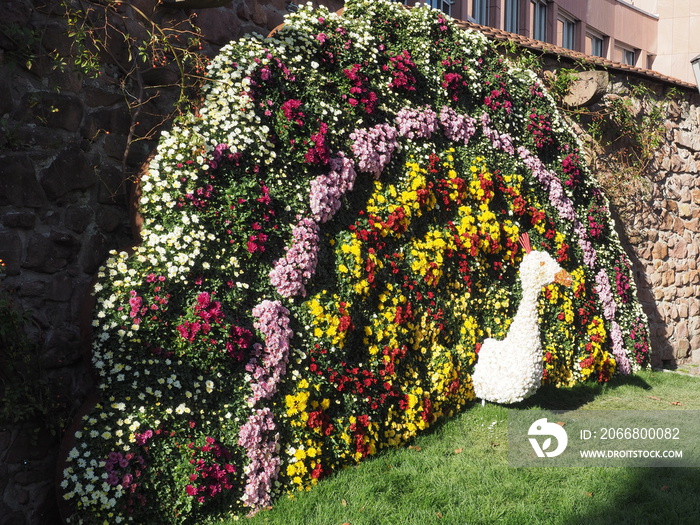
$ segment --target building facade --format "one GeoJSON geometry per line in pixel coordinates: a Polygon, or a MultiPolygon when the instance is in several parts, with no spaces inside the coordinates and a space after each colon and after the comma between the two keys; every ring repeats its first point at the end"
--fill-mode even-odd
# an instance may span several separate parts
{"type": "MultiPolygon", "coordinates": [[[[428,4],[444,11],[457,19],[466,20],[590,55],[597,56],[631,66],[652,70],[686,82],[696,83],[689,60],[700,54],[700,39],[691,38],[694,31],[700,30],[700,0],[468,0],[427,0],[428,4]]],[[[417,4],[417,0],[402,0],[406,4],[417,4]]]]}

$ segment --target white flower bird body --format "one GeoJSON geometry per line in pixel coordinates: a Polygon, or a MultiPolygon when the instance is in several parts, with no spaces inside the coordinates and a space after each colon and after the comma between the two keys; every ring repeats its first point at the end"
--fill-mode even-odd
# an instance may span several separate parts
{"type": "Polygon", "coordinates": [[[521,240],[526,252],[520,267],[520,276],[523,290],[520,304],[506,336],[503,340],[488,338],[482,344],[472,378],[475,396],[483,400],[505,404],[518,402],[534,394],[541,384],[543,369],[542,352],[538,322],[537,303],[542,287],[554,282],[569,286],[572,278],[547,252],[531,251],[528,238],[524,236],[521,240]]]}

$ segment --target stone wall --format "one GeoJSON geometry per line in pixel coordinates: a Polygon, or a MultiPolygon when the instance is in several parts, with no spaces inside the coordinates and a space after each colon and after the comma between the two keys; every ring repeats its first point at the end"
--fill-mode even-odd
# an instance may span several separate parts
{"type": "MultiPolygon", "coordinates": [[[[627,235],[629,250],[635,260],[635,272],[640,290],[640,298],[648,317],[652,337],[653,365],[674,367],[687,361],[700,362],[700,268],[698,264],[700,252],[700,115],[700,97],[697,91],[682,91],[667,103],[662,102],[663,87],[655,86],[656,102],[664,107],[664,140],[655,153],[643,175],[646,180],[632,200],[632,212],[625,215],[624,225],[627,235]]],[[[610,86],[611,93],[624,93],[630,81],[619,77],[610,86]]]]}
{"type": "MultiPolygon", "coordinates": [[[[673,79],[647,76],[626,66],[581,72],[561,101],[572,117],[572,125],[583,140],[589,165],[610,199],[617,229],[631,262],[640,301],[648,317],[652,348],[652,366],[659,368],[675,368],[685,363],[700,363],[700,179],[700,96],[696,87],[673,79]],[[611,117],[622,107],[631,120],[611,124],[611,117]],[[624,134],[635,128],[638,136],[624,134]]],[[[568,75],[577,64],[559,56],[555,59],[545,58],[548,69],[544,76],[551,82],[563,68],[568,75]]]]}
{"type": "MultiPolygon", "coordinates": [[[[75,72],[70,64],[62,71],[50,57],[54,51],[65,58],[76,51],[74,40],[67,37],[65,13],[56,0],[3,0],[0,4],[0,236],[0,257],[6,264],[0,286],[31,319],[28,335],[39,344],[38,357],[42,378],[51,385],[52,407],[67,416],[74,415],[92,388],[89,360],[81,340],[87,332],[80,327],[89,321],[89,293],[94,274],[112,249],[123,250],[134,244],[129,206],[138,170],[155,145],[158,134],[147,131],[167,128],[169,115],[178,92],[176,87],[157,87],[173,80],[173,70],[141,64],[138,73],[143,85],[123,85],[125,76],[121,68],[133,66],[119,41],[104,55],[99,77],[92,79],[75,72]],[[137,119],[124,100],[143,86],[146,94],[137,119]]],[[[39,421],[32,421],[19,425],[0,426],[0,525],[60,524],[54,493],[54,470],[60,436],[51,436],[39,421]]],[[[268,34],[294,6],[287,0],[258,0],[208,1],[222,7],[201,9],[180,7],[208,3],[201,0],[163,3],[178,7],[157,6],[157,0],[133,0],[118,6],[120,16],[136,21],[132,5],[166,27],[184,27],[190,16],[203,35],[203,52],[212,57],[222,45],[247,33],[268,34]]],[[[333,0],[321,3],[337,10],[343,2],[333,0]]],[[[0,404],[4,398],[0,381],[0,404]]],[[[0,348],[0,367],[4,352],[0,348]]],[[[139,31],[133,24],[128,30],[139,31]]]]}

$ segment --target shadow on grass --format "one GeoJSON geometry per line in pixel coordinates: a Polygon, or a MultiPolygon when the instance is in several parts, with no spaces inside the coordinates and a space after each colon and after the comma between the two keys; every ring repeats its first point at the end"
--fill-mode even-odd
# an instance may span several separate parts
{"type": "Polygon", "coordinates": [[[546,385],[542,387],[531,397],[521,402],[508,406],[512,408],[524,409],[537,408],[552,410],[576,410],[598,398],[605,391],[612,390],[624,386],[630,386],[648,390],[653,388],[643,378],[633,375],[615,377],[607,383],[582,383],[569,387],[558,388],[552,385],[546,385]]]}
{"type": "Polygon", "coordinates": [[[614,477],[615,485],[611,490],[609,482],[606,486],[608,492],[604,495],[596,492],[596,486],[590,486],[590,492],[581,495],[583,500],[589,500],[574,510],[569,517],[564,517],[554,522],[563,525],[593,525],[622,524],[697,525],[700,521],[700,470],[696,468],[640,468],[622,468],[602,470],[601,477],[614,477]]]}

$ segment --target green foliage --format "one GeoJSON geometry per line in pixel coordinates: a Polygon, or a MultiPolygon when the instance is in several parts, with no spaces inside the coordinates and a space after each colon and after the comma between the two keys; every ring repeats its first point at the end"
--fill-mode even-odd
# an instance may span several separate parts
{"type": "Polygon", "coordinates": [[[12,24],[0,26],[0,31],[12,44],[12,48],[6,53],[8,62],[19,65],[27,69],[31,69],[36,60],[41,38],[38,32],[32,28],[14,23],[12,24]]]}
{"type": "Polygon", "coordinates": [[[178,94],[175,109],[179,113],[190,109],[201,81],[208,59],[202,55],[199,30],[192,22],[192,17],[177,22],[167,21],[158,13],[155,5],[152,11],[142,10],[133,3],[114,1],[109,2],[62,0],[61,4],[66,13],[67,35],[73,42],[72,60],[77,70],[89,77],[97,77],[105,72],[105,66],[116,65],[122,77],[121,85],[132,113],[154,96],[157,88],[178,87],[178,94]],[[177,77],[173,84],[145,87],[143,77],[148,69],[172,68],[177,77]],[[153,92],[145,97],[141,91],[153,92]]]}
{"type": "Polygon", "coordinates": [[[8,291],[0,288],[0,424],[32,422],[37,425],[36,432],[48,432],[57,437],[65,425],[66,414],[64,409],[56,404],[52,395],[52,390],[46,373],[41,367],[38,343],[29,337],[27,332],[31,325],[31,316],[19,308],[8,291]]]}
{"type": "Polygon", "coordinates": [[[560,68],[548,75],[544,75],[547,87],[550,93],[559,104],[569,91],[573,83],[577,78],[577,69],[560,68]]]}
{"type": "Polygon", "coordinates": [[[648,178],[648,168],[666,139],[666,110],[668,103],[676,97],[675,91],[670,90],[661,98],[642,83],[634,85],[628,92],[606,96],[600,108],[593,111],[578,110],[577,115],[592,141],[592,147],[597,153],[595,160],[598,177],[602,187],[611,201],[624,218],[631,218],[631,214],[638,213],[638,204],[650,196],[652,182],[648,178]]]}

